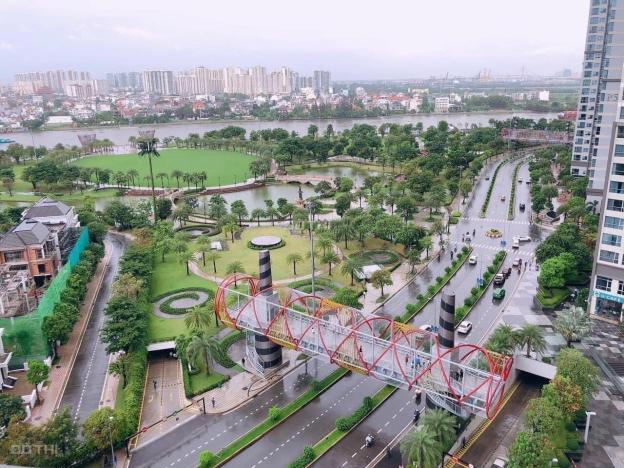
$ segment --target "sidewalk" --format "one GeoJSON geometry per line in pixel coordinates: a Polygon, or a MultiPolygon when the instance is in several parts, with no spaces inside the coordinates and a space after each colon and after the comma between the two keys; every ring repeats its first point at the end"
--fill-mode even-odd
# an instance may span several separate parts
{"type": "Polygon", "coordinates": [[[107,241],[105,241],[105,255],[101,260],[91,281],[87,286],[87,293],[80,309],[80,318],[74,327],[67,343],[57,348],[58,360],[50,370],[48,380],[49,384],[40,393],[40,398],[43,402],[33,409],[31,421],[33,425],[40,425],[46,422],[56,410],[61,400],[79,348],[92,312],[94,303],[111,256],[111,252],[107,241]]]}

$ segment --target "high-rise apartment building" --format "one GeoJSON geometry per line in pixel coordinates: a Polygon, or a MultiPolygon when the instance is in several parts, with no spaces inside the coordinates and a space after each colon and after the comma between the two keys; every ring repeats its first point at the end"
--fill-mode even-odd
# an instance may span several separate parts
{"type": "Polygon", "coordinates": [[[143,71],[143,80],[144,90],[149,93],[164,95],[171,95],[176,93],[175,82],[173,71],[157,70],[143,71]]]}
{"type": "Polygon", "coordinates": [[[616,117],[618,94],[622,77],[622,66],[624,62],[624,2],[616,0],[591,0],[582,74],[582,83],[580,92],[571,166],[571,174],[579,176],[587,176],[589,180],[587,200],[601,203],[608,171],[608,162],[614,121],[616,117]]]}
{"type": "Polygon", "coordinates": [[[320,92],[324,94],[328,93],[330,87],[331,75],[329,71],[316,70],[318,71],[314,71],[314,88],[320,92]]]}
{"type": "Polygon", "coordinates": [[[57,70],[53,71],[35,72],[15,74],[15,90],[21,94],[36,94],[45,89],[51,92],[58,93],[64,93],[66,86],[74,84],[82,85],[88,83],[91,79],[89,72],[69,70],[57,70]]]}
{"type": "Polygon", "coordinates": [[[137,91],[143,91],[143,83],[142,74],[139,72],[121,72],[119,73],[108,73],[106,77],[109,87],[117,89],[125,90],[127,89],[137,91]]]}

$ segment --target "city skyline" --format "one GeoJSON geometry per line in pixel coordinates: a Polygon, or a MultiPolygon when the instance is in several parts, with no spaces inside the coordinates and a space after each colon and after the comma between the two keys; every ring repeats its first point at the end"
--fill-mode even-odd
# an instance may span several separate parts
{"type": "Polygon", "coordinates": [[[586,2],[565,2],[561,0],[544,4],[530,1],[520,10],[514,11],[513,21],[490,0],[455,5],[444,2],[435,5],[392,2],[382,9],[360,3],[357,7],[320,2],[309,14],[293,16],[286,2],[275,1],[266,6],[236,4],[211,6],[210,12],[201,4],[188,0],[177,6],[179,14],[167,17],[167,29],[159,26],[163,18],[149,12],[159,8],[146,9],[143,0],[130,5],[115,1],[95,6],[68,0],[62,10],[38,1],[26,4],[10,0],[0,5],[0,12],[7,20],[0,46],[0,59],[4,63],[0,79],[6,85],[16,73],[50,69],[84,69],[99,77],[113,71],[156,69],[184,70],[201,64],[209,68],[222,68],[233,65],[251,67],[258,64],[274,70],[284,65],[308,75],[315,69],[331,70],[334,80],[381,79],[403,79],[445,74],[471,76],[483,68],[491,68],[494,74],[551,74],[563,68],[580,69],[583,43],[580,31],[584,29],[587,10],[586,2]],[[187,12],[193,11],[192,18],[206,18],[207,22],[191,20],[187,12]],[[470,23],[462,20],[471,13],[470,23]]]}

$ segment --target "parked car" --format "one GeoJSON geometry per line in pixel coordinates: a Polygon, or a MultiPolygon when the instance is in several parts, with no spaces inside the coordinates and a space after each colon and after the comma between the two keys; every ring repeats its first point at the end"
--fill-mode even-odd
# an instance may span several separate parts
{"type": "Polygon", "coordinates": [[[506,279],[511,275],[512,269],[513,268],[509,267],[505,270],[503,270],[503,275],[506,281],[506,279]]]}
{"type": "Polygon", "coordinates": [[[520,203],[519,206],[520,211],[525,211],[525,205],[524,203],[520,203]]]}
{"type": "Polygon", "coordinates": [[[506,199],[506,196],[504,195],[503,194],[500,198],[500,199],[503,203],[506,199]]]}
{"type": "Polygon", "coordinates": [[[505,290],[504,288],[495,288],[493,292],[493,300],[502,300],[505,296],[506,291],[505,290]]]}
{"type": "Polygon", "coordinates": [[[519,242],[530,242],[532,240],[530,236],[518,236],[517,238],[519,242]]]}
{"type": "Polygon", "coordinates": [[[469,321],[466,320],[461,322],[457,330],[457,333],[467,335],[472,330],[473,324],[469,321]]]}
{"type": "Polygon", "coordinates": [[[494,285],[503,285],[505,281],[506,277],[501,273],[497,273],[495,276],[493,281],[494,285]]]}
{"type": "Polygon", "coordinates": [[[476,265],[477,263],[478,256],[476,255],[471,255],[469,258],[468,263],[471,265],[476,265]]]}

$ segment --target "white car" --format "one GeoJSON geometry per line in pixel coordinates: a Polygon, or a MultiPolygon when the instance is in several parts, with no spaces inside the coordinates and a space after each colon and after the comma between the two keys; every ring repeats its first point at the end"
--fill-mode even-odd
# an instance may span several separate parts
{"type": "Polygon", "coordinates": [[[472,330],[473,324],[469,321],[462,321],[457,329],[457,333],[467,335],[472,330]]]}
{"type": "Polygon", "coordinates": [[[520,245],[519,244],[519,239],[515,237],[514,237],[512,241],[512,249],[519,249],[520,245]]]}
{"type": "Polygon", "coordinates": [[[515,238],[520,242],[531,242],[531,240],[532,240],[530,236],[519,236],[515,238]]]}
{"type": "Polygon", "coordinates": [[[419,329],[425,331],[430,332],[432,329],[433,328],[432,325],[427,324],[419,326],[419,329]]]}
{"type": "Polygon", "coordinates": [[[516,267],[520,265],[521,261],[521,259],[519,258],[515,258],[513,261],[512,266],[516,267]]]}
{"type": "Polygon", "coordinates": [[[504,202],[506,200],[506,196],[502,195],[500,198],[500,200],[504,202]]]}
{"type": "Polygon", "coordinates": [[[471,255],[469,258],[468,263],[471,265],[476,265],[477,263],[478,256],[476,255],[471,255]]]}

